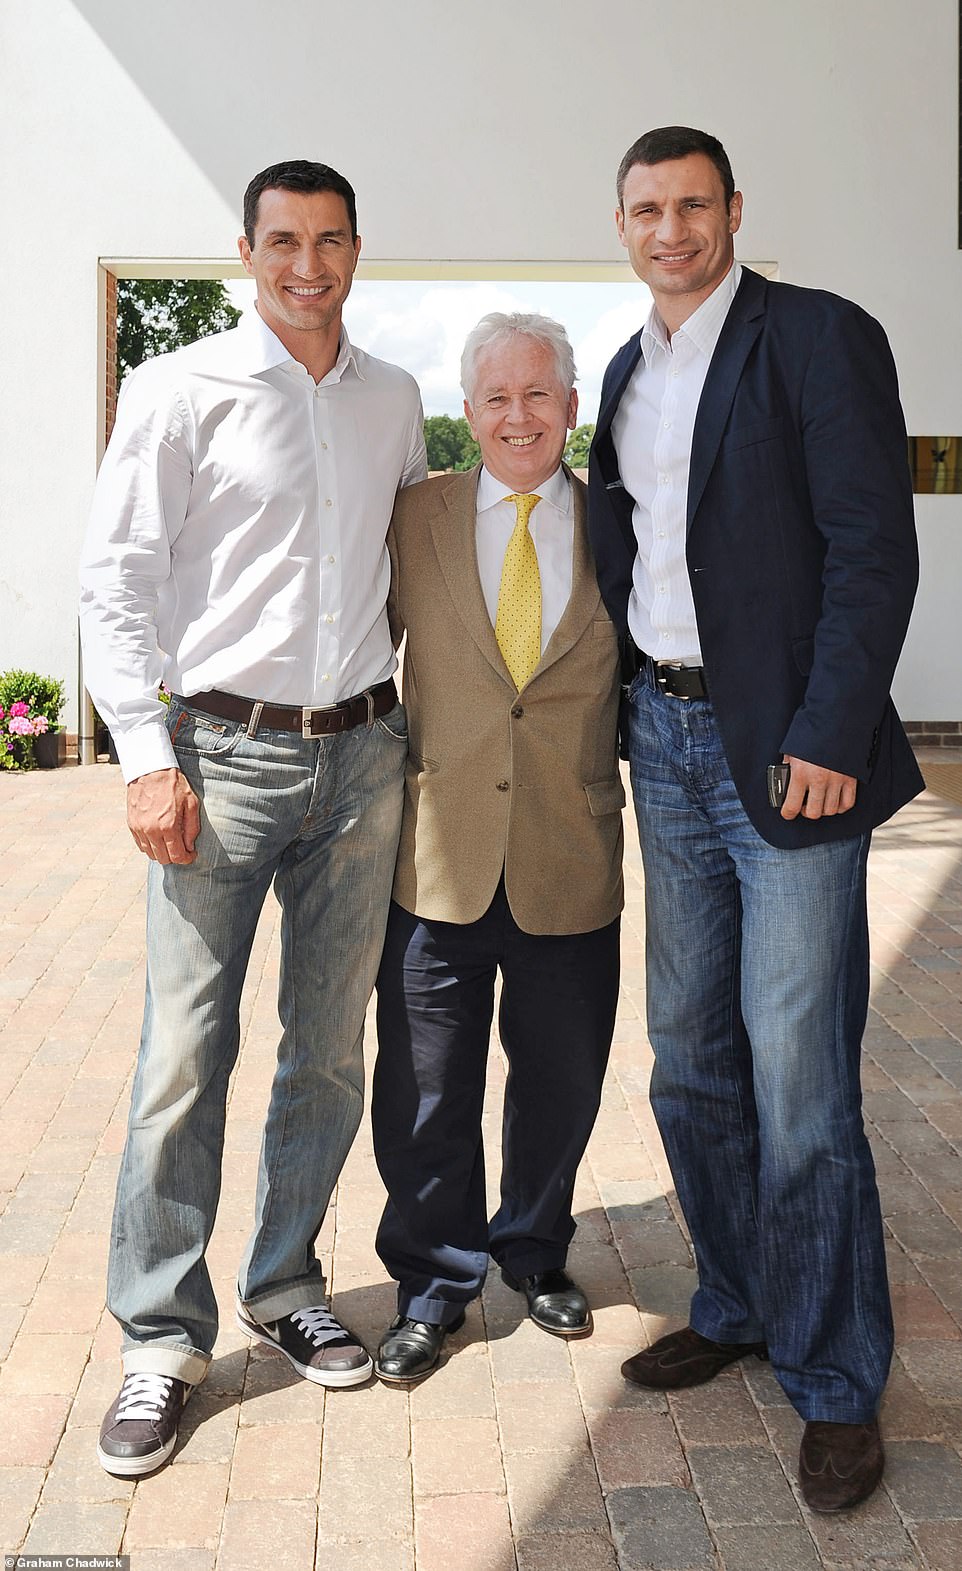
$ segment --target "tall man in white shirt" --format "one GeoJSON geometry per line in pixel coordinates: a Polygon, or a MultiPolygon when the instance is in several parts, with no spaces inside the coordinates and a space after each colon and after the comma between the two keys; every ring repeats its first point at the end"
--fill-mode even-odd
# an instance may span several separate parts
{"type": "Polygon", "coordinates": [[[404,1387],[426,1376],[482,1286],[490,1252],[509,1286],[523,1294],[532,1323],[554,1336],[580,1336],[592,1329],[588,1299],[566,1271],[575,1174],[595,1119],[612,1035],[618,986],[623,790],[617,764],[618,656],[615,629],[603,606],[587,542],[584,485],[561,464],[566,437],[577,416],[573,355],[563,328],[539,315],[493,313],[470,332],[461,360],[466,413],[480,446],[483,465],[467,473],[434,477],[399,496],[389,538],[395,572],[390,608],[396,638],[406,633],[403,688],[412,738],[394,896],[378,982],[378,1053],[372,1107],[375,1153],[389,1194],[376,1245],[398,1286],[398,1315],[380,1343],[375,1368],[382,1381],[404,1387]],[[509,1065],[504,1107],[500,1206],[488,1222],[480,1120],[497,972],[501,971],[500,1037],[509,1065]]]}
{"type": "Polygon", "coordinates": [[[855,305],[823,292],[768,283],[733,260],[743,204],[721,143],[689,127],[649,131],[627,151],[618,174],[617,232],[655,300],[645,328],[618,352],[606,373],[590,470],[592,540],[605,601],[623,636],[629,679],[627,714],[633,791],[645,865],[649,1033],[656,1057],[650,1095],[692,1238],[699,1277],[688,1324],[627,1361],[624,1375],[644,1386],[669,1389],[698,1384],[749,1353],[764,1353],[805,1424],[798,1471],[810,1507],[828,1512],[852,1506],[874,1490],[884,1466],[876,1413],[891,1359],[892,1329],[878,1192],[860,1110],[859,1057],[869,989],[865,873],[870,834],[923,784],[888,694],[918,576],[905,438],[894,367],[882,328],[855,305]]]}
{"type": "Polygon", "coordinates": [[[257,284],[257,304],[235,329],[143,364],[123,386],[115,431],[102,464],[82,567],[82,621],[87,684],[114,737],[126,782],[130,832],[148,858],[148,969],[144,1027],[115,1209],[108,1283],[108,1304],[123,1328],[124,1382],[102,1425],[98,1455],[106,1471],[128,1477],[153,1471],[174,1448],[179,1413],[209,1364],[219,1319],[205,1257],[218,1201],[228,1079],[239,1047],[239,1001],[260,909],[272,882],[283,910],[278,1061],[262,1143],[252,1234],[238,1276],[238,1322],[251,1337],[281,1351],[304,1378],[326,1386],[351,1386],[369,1378],[371,1358],[331,1314],[314,1242],[360,1117],[363,1097],[362,1030],[382,943],[399,831],[407,728],[391,678],[396,665],[385,611],[391,569],[385,538],[397,489],[426,474],[419,395],[409,375],[352,347],[340,321],[360,250],[353,188],[330,167],[301,160],[272,166],[254,178],[245,196],[241,259],[257,284]],[[174,693],[168,710],[157,699],[162,676],[174,693]]]}

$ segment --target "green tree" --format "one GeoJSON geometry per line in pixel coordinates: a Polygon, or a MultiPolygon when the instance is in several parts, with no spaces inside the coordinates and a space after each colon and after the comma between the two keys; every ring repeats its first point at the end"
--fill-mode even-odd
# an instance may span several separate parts
{"type": "Polygon", "coordinates": [[[431,471],[465,471],[480,461],[480,448],[472,436],[467,420],[463,416],[455,418],[448,415],[428,416],[424,422],[424,429],[428,466],[431,471]]]}
{"type": "Polygon", "coordinates": [[[585,423],[577,426],[571,434],[566,446],[564,454],[565,461],[571,468],[578,469],[586,468],[588,464],[588,457],[590,445],[595,432],[595,423],[585,423]]]}
{"type": "Polygon", "coordinates": [[[117,371],[118,385],[128,371],[147,359],[236,325],[241,314],[230,302],[223,283],[217,280],[151,279],[124,279],[117,282],[117,371]]]}

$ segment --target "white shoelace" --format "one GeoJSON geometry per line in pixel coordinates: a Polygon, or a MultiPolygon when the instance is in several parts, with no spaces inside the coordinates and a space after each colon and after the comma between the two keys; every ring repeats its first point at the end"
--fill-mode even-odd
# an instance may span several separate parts
{"type": "Polygon", "coordinates": [[[304,1332],[317,1348],[346,1336],[345,1330],[326,1306],[318,1306],[304,1309],[290,1315],[292,1323],[304,1332]]]}
{"type": "Polygon", "coordinates": [[[116,1421],[135,1420],[159,1420],[169,1398],[173,1378],[151,1373],[138,1372],[125,1376],[118,1401],[116,1421]]]}

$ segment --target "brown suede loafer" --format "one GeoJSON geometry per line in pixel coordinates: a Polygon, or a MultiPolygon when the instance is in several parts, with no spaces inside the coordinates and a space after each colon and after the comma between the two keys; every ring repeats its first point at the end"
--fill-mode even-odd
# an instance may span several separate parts
{"type": "Polygon", "coordinates": [[[869,1497],[877,1487],[884,1469],[884,1453],[878,1423],[857,1424],[811,1421],[806,1424],[801,1443],[799,1461],[799,1480],[804,1500],[812,1511],[828,1513],[850,1509],[869,1497]]]}
{"type": "Polygon", "coordinates": [[[767,1349],[765,1343],[719,1343],[705,1337],[689,1326],[663,1336],[649,1348],[641,1351],[621,1366],[623,1377],[639,1385],[660,1390],[677,1390],[708,1382],[730,1364],[751,1354],[767,1360],[767,1349]]]}

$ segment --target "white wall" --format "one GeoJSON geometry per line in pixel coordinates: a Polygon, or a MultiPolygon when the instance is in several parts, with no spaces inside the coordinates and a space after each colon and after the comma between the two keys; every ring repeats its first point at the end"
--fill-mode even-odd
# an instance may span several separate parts
{"type": "MultiPolygon", "coordinates": [[[[463,8],[444,0],[359,0],[337,8],[312,0],[284,8],[253,0],[168,0],[156,8],[119,0],[31,0],[31,5],[0,7],[0,208],[6,222],[0,256],[0,531],[0,666],[22,664],[76,679],[75,560],[98,457],[97,258],[233,255],[241,193],[251,173],[279,157],[317,156],[343,169],[357,187],[366,255],[375,258],[611,261],[620,258],[612,223],[614,169],[627,144],[650,125],[682,121],[712,130],[725,141],[747,201],[740,254],[778,261],[780,277],[852,295],[886,323],[898,362],[910,431],[962,433],[962,254],[957,248],[957,0],[778,0],[673,0],[601,0],[593,14],[561,0],[500,0],[463,8]]],[[[903,713],[913,719],[962,717],[962,498],[932,498],[919,508],[924,584],[896,692],[903,713]]]]}

